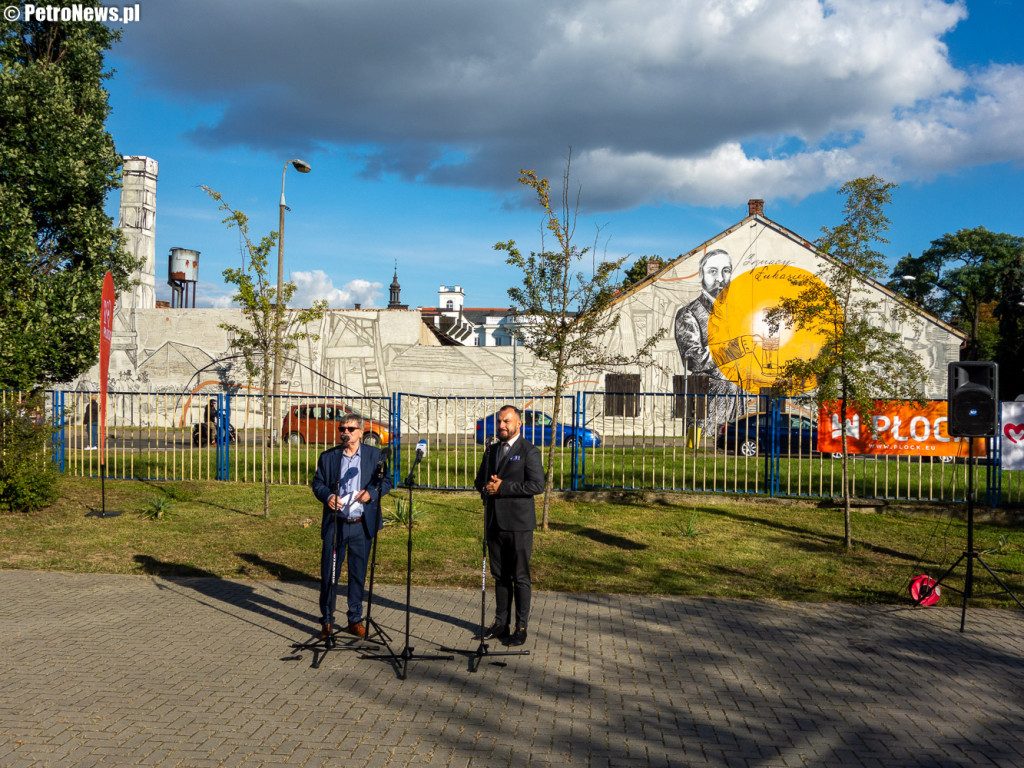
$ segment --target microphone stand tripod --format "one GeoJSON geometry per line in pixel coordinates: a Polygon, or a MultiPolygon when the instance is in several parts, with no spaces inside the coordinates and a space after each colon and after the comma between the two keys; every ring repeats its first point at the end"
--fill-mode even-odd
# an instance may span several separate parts
{"type": "MultiPolygon", "coordinates": [[[[391,636],[371,617],[372,609],[378,532],[374,532],[370,563],[370,574],[367,598],[366,622],[367,634],[364,639],[387,647],[392,656],[395,656],[390,645],[391,636]]],[[[388,470],[387,459],[390,451],[388,447],[377,466],[371,483],[376,484],[378,513],[382,514],[380,506],[381,490],[383,479],[388,470]]]]}
{"type": "MultiPolygon", "coordinates": [[[[328,633],[326,638],[317,638],[305,643],[293,643],[291,647],[295,650],[310,650],[314,653],[311,668],[318,669],[328,652],[337,646],[337,636],[340,632],[335,625],[328,625],[328,633]]],[[[334,606],[336,601],[337,582],[340,575],[337,569],[337,559],[339,544],[339,533],[342,523],[335,510],[333,519],[332,551],[330,571],[331,578],[328,587],[328,606],[334,606]]],[[[340,480],[335,494],[340,496],[340,480]]]]}
{"type": "Polygon", "coordinates": [[[389,654],[368,654],[360,658],[373,658],[390,660],[395,666],[397,671],[400,665],[399,678],[403,680],[407,679],[408,665],[409,660],[422,660],[437,659],[450,660],[455,657],[448,655],[435,655],[415,654],[410,642],[411,582],[413,507],[413,489],[415,485],[415,472],[425,453],[418,450],[416,459],[403,485],[408,488],[407,553],[406,603],[405,612],[405,646],[399,654],[395,654],[389,647],[389,654]]]}
{"type": "MultiPolygon", "coordinates": [[[[916,602],[919,605],[938,588],[960,563],[966,559],[966,568],[964,588],[962,592],[963,598],[960,631],[964,632],[968,599],[973,597],[973,564],[976,559],[1008,595],[1023,609],[1024,605],[982,558],[981,553],[976,550],[974,544],[974,505],[975,487],[974,478],[975,460],[973,450],[973,438],[968,437],[968,475],[967,498],[968,523],[967,532],[967,548],[961,555],[934,584],[923,588],[916,602]]],[[[948,585],[946,586],[954,591],[962,591],[948,585]]]]}
{"type": "MultiPolygon", "coordinates": [[[[476,650],[456,649],[442,646],[441,651],[458,653],[469,657],[470,671],[475,672],[479,667],[484,656],[515,656],[530,655],[530,650],[520,650],[490,651],[489,646],[486,642],[486,581],[488,550],[488,542],[487,535],[490,523],[488,508],[489,497],[486,491],[486,483],[490,478],[493,472],[493,461],[492,448],[498,441],[492,436],[491,441],[485,452],[485,467],[484,518],[482,541],[482,567],[480,625],[479,638],[480,642],[476,650]]],[[[504,666],[499,661],[495,663],[504,666]]]]}
{"type": "MultiPolygon", "coordinates": [[[[317,638],[305,643],[294,643],[291,647],[295,650],[310,650],[314,653],[311,668],[318,669],[329,651],[337,647],[340,630],[333,624],[328,626],[328,634],[326,638],[317,638]]],[[[343,522],[336,511],[334,511],[331,565],[331,579],[328,586],[328,606],[332,607],[336,604],[337,585],[340,575],[337,569],[337,561],[339,546],[339,534],[343,522]]],[[[366,621],[367,627],[373,627],[385,646],[390,638],[377,624],[370,619],[370,608],[372,604],[373,574],[375,567],[376,545],[376,535],[374,535],[372,552],[370,585],[366,621]]],[[[380,486],[386,466],[384,458],[378,465],[371,481],[377,483],[379,511],[380,486]]],[[[335,492],[335,497],[340,497],[342,478],[339,478],[335,492]]],[[[378,641],[371,639],[369,628],[366,636],[362,639],[377,643],[378,641]]]]}

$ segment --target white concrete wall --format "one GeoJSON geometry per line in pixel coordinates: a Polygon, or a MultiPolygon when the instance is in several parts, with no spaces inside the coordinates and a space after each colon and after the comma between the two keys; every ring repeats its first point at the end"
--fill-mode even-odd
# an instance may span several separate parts
{"type": "MultiPolygon", "coordinates": [[[[312,329],[319,339],[301,343],[294,356],[284,362],[282,393],[381,397],[399,391],[439,397],[451,395],[508,397],[513,391],[513,349],[509,347],[444,347],[424,328],[418,310],[331,310],[312,329]]],[[[806,242],[761,219],[748,219],[658,273],[615,304],[622,318],[606,341],[609,348],[630,355],[641,341],[662,327],[668,332],[655,348],[656,367],[642,369],[642,391],[672,393],[673,375],[686,373],[673,333],[675,314],[700,293],[699,260],[706,249],[724,248],[732,255],[733,271],[728,309],[750,321],[743,332],[765,338],[765,329],[757,327],[757,313],[777,300],[772,293],[788,270],[801,269],[814,273],[820,268],[819,258],[806,242]]],[[[244,322],[240,310],[119,308],[116,313],[110,376],[111,390],[208,393],[249,387],[243,365],[231,358],[228,333],[219,326],[244,322]]],[[[899,331],[931,372],[927,395],[945,397],[946,362],[957,358],[960,338],[938,322],[920,316],[899,331]]],[[[516,348],[517,390],[525,396],[541,396],[554,382],[548,365],[537,362],[524,347],[516,348]]],[[[569,390],[604,390],[604,374],[575,376],[569,390]]],[[[98,390],[98,366],[72,384],[71,389],[98,390]]],[[[741,361],[752,371],[764,359],[762,350],[741,361]]],[[[619,427],[604,427],[617,432],[631,428],[625,420],[619,427]]],[[[667,400],[657,408],[670,414],[667,400]]],[[[749,380],[747,391],[757,391],[749,380]]]]}

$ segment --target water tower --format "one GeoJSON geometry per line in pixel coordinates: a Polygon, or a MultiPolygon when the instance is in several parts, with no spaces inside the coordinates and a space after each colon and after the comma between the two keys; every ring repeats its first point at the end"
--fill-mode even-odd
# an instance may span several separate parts
{"type": "Polygon", "coordinates": [[[181,248],[171,248],[169,256],[169,264],[168,283],[172,290],[171,304],[172,308],[185,308],[190,306],[195,309],[195,287],[198,280],[198,266],[199,252],[194,250],[181,248]],[[191,305],[189,301],[189,284],[192,288],[191,305]]]}

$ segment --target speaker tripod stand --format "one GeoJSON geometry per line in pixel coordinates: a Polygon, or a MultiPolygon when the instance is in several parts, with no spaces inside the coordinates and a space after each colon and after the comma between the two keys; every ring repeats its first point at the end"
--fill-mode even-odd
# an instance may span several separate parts
{"type": "Polygon", "coordinates": [[[975,488],[974,477],[975,463],[973,451],[973,438],[968,438],[968,472],[967,495],[968,526],[967,531],[967,547],[960,556],[934,584],[923,587],[916,602],[920,606],[932,593],[936,591],[962,562],[966,561],[965,581],[963,591],[946,584],[947,588],[957,592],[962,592],[963,598],[960,631],[964,632],[968,599],[979,595],[973,595],[974,561],[980,563],[1001,588],[1008,595],[1024,610],[1024,605],[995,572],[990,568],[974,545],[974,516],[975,488]]]}

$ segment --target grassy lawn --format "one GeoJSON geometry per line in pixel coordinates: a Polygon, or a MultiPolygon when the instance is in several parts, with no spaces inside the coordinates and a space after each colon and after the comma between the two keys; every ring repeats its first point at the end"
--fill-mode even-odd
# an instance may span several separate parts
{"type": "MultiPolygon", "coordinates": [[[[694,451],[678,441],[658,447],[628,446],[588,449],[583,458],[578,488],[672,490],[693,492],[766,493],[766,468],[763,456],[749,458],[706,448],[694,451]]],[[[886,498],[901,501],[958,501],[964,499],[967,468],[964,464],[942,464],[905,457],[859,457],[850,464],[855,495],[864,498],[886,498]]],[[[124,442],[110,445],[107,461],[108,477],[163,481],[205,481],[217,477],[217,453],[213,447],[194,448],[188,440],[178,439],[171,448],[156,442],[144,442],[126,450],[124,442]]],[[[827,497],[839,494],[842,462],[825,454],[779,458],[777,495],[799,497],[827,497]]],[[[482,454],[482,447],[471,444],[445,445],[433,445],[416,478],[421,486],[449,490],[471,488],[482,454]]],[[[322,445],[285,446],[268,450],[268,471],[273,483],[305,486],[312,476],[322,445]]],[[[251,442],[232,446],[226,468],[228,480],[256,483],[262,476],[260,449],[251,442]]],[[[69,475],[98,477],[99,453],[73,449],[64,454],[69,475]]],[[[555,488],[571,488],[572,451],[557,447],[554,456],[555,488]]],[[[407,472],[416,454],[408,444],[401,453],[401,476],[407,472]]],[[[1006,498],[1020,499],[1010,476],[1022,473],[1003,473],[1006,498]]],[[[986,466],[975,468],[976,486],[983,492],[986,482],[986,466]]]]}
{"type": "MultiPolygon", "coordinates": [[[[854,514],[855,551],[842,550],[842,511],[809,501],[650,493],[645,496],[623,494],[606,501],[587,494],[553,502],[550,530],[536,532],[532,572],[536,588],[545,590],[885,603],[907,602],[907,581],[922,571],[937,577],[960,555],[967,538],[962,506],[888,508],[883,514],[854,514]]],[[[273,486],[271,519],[262,517],[262,485],[236,483],[107,481],[105,509],[124,513],[101,519],[101,484],[95,479],[67,478],[60,503],[35,515],[0,514],[0,568],[305,580],[318,578],[320,507],[306,486],[273,486]],[[151,516],[162,498],[166,506],[162,520],[151,516]]],[[[414,527],[413,577],[415,585],[444,585],[480,588],[482,506],[474,494],[416,491],[419,516],[414,527]]],[[[988,519],[975,525],[976,544],[987,562],[1019,596],[1024,596],[1024,532],[1018,526],[988,519]]],[[[385,583],[405,583],[407,528],[388,525],[379,539],[377,578],[385,583]]],[[[975,593],[994,593],[998,588],[979,566],[975,579],[975,593]]],[[[1004,596],[973,599],[972,605],[1016,605],[1004,596]]],[[[408,493],[400,489],[384,500],[385,515],[408,493]]],[[[947,590],[941,604],[958,604],[959,595],[947,590]]],[[[961,564],[949,584],[962,586],[964,569],[961,564]]]]}

